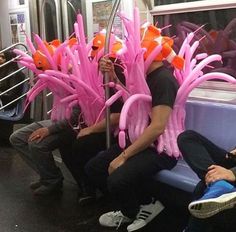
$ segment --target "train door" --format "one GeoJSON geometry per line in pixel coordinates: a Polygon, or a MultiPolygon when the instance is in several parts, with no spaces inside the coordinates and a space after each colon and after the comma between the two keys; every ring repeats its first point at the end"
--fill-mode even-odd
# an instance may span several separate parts
{"type": "Polygon", "coordinates": [[[41,37],[47,41],[52,41],[50,40],[57,39],[64,40],[70,36],[73,30],[73,25],[76,19],[77,12],[83,13],[82,4],[80,0],[39,0],[38,5],[39,3],[39,25],[40,33],[41,37]]]}
{"type": "Polygon", "coordinates": [[[62,40],[62,36],[61,17],[61,8],[60,1],[58,0],[39,0],[39,26],[41,38],[45,39],[47,41],[51,41],[57,38],[61,40],[62,40]]]}

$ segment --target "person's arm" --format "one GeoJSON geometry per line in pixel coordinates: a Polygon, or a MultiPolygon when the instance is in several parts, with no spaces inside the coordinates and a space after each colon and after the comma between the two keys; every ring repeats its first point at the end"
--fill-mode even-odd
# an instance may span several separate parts
{"type": "MultiPolygon", "coordinates": [[[[235,148],[229,152],[235,156],[235,158],[233,157],[228,157],[226,158],[230,158],[236,161],[236,148],[235,148]]],[[[234,167],[230,169],[234,175],[234,176],[236,180],[236,167],[234,167]]]]}
{"type": "Polygon", "coordinates": [[[65,119],[57,122],[52,123],[51,125],[47,127],[43,127],[36,130],[32,132],[28,139],[29,142],[36,141],[39,143],[41,141],[46,137],[50,135],[50,134],[54,134],[64,130],[70,129],[71,127],[72,126],[78,123],[78,119],[80,111],[79,107],[74,107],[72,113],[71,117],[69,121],[65,119]]]}
{"type": "Polygon", "coordinates": [[[164,131],[170,115],[172,111],[172,108],[168,106],[164,105],[160,105],[152,108],[151,117],[151,122],[149,126],[145,129],[141,136],[128,147],[115,159],[110,163],[109,169],[109,173],[111,173],[117,168],[126,162],[126,160],[145,149],[151,145],[164,131]]]}
{"type": "MultiPolygon", "coordinates": [[[[99,123],[92,125],[92,126],[81,129],[77,136],[77,138],[78,138],[94,133],[104,132],[106,129],[106,120],[104,119],[99,122],[99,123]]],[[[113,113],[111,114],[110,115],[110,126],[114,128],[118,125],[119,121],[120,113],[113,113]]]]}

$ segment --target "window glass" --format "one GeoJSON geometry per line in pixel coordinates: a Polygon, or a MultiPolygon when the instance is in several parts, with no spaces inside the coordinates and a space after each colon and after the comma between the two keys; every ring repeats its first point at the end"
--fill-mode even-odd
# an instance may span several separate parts
{"type": "Polygon", "coordinates": [[[45,4],[45,9],[44,13],[45,21],[45,36],[46,41],[51,41],[57,38],[57,32],[56,15],[56,7],[54,2],[49,2],[48,0],[45,4]]]}
{"type": "Polygon", "coordinates": [[[75,0],[71,0],[70,3],[71,4],[67,4],[68,8],[68,19],[69,35],[71,35],[74,31],[74,23],[76,22],[77,12],[82,12],[81,1],[75,0]]]}
{"type": "Polygon", "coordinates": [[[155,6],[162,5],[172,4],[179,3],[190,2],[201,1],[203,0],[154,0],[154,4],[155,6]]]}
{"type": "Polygon", "coordinates": [[[200,27],[204,24],[204,27],[195,33],[195,40],[200,40],[200,45],[197,51],[198,53],[205,52],[209,54],[219,54],[223,57],[223,62],[215,62],[212,67],[208,67],[208,72],[213,71],[219,71],[227,73],[236,78],[236,8],[231,9],[211,10],[209,11],[193,12],[154,16],[154,22],[161,28],[171,24],[173,25],[163,30],[163,35],[167,35],[174,38],[174,48],[177,53],[188,33],[196,31],[200,27]]]}

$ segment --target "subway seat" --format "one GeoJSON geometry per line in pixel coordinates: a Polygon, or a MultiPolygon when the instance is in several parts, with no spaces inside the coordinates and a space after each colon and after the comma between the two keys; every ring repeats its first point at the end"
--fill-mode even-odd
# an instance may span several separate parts
{"type": "MultiPolygon", "coordinates": [[[[227,103],[219,100],[217,95],[216,97],[217,101],[212,100],[194,99],[194,100],[190,98],[186,104],[186,117],[185,124],[187,129],[195,130],[208,138],[212,141],[219,146],[228,150],[233,149],[236,145],[236,100],[236,92],[232,99],[228,99],[227,103]]],[[[171,170],[164,170],[156,174],[154,178],[158,181],[169,185],[187,192],[193,192],[196,185],[199,181],[199,179],[195,173],[189,167],[184,160],[180,159],[175,167],[171,170]]]]}

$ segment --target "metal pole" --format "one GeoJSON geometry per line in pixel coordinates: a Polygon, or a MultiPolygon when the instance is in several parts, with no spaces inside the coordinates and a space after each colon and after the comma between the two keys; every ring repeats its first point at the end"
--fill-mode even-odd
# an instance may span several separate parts
{"type": "MultiPolygon", "coordinates": [[[[121,0],[116,0],[113,6],[113,8],[110,16],[109,19],[106,32],[105,46],[104,49],[104,55],[107,55],[109,52],[109,48],[110,38],[112,27],[116,13],[120,4],[121,0]]],[[[107,150],[110,146],[110,137],[111,139],[110,132],[110,109],[108,106],[106,109],[106,144],[107,150]]],[[[104,74],[105,93],[105,98],[106,100],[109,99],[110,95],[109,86],[108,87],[109,79],[109,74],[107,73],[104,74]]]]}

